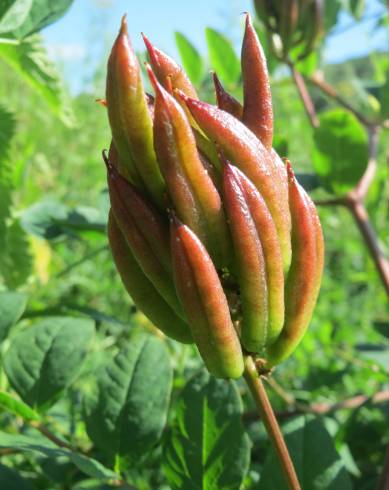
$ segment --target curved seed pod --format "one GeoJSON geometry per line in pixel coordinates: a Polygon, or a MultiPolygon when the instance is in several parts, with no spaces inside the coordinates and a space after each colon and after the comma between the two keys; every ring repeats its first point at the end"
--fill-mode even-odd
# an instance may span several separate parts
{"type": "Polygon", "coordinates": [[[128,37],[126,18],[123,17],[120,32],[113,46],[108,63],[106,95],[109,119],[112,131],[113,139],[123,163],[131,162],[131,168],[130,175],[134,174],[134,183],[138,185],[142,182],[142,187],[146,189],[157,205],[162,206],[163,200],[164,185],[157,162],[153,146],[152,120],[149,113],[147,101],[143,86],[139,64],[128,37]]]}
{"type": "Polygon", "coordinates": [[[277,234],[276,227],[266,204],[259,192],[247,177],[235,167],[234,170],[235,175],[239,180],[253,221],[262,247],[265,263],[268,292],[268,309],[269,313],[268,324],[268,344],[274,342],[278,336],[284,324],[284,276],[281,249],[277,234]]]}
{"type": "Polygon", "coordinates": [[[303,337],[311,319],[318,293],[318,287],[322,273],[323,259],[322,254],[323,250],[322,239],[317,216],[313,214],[311,205],[308,201],[306,194],[295,179],[290,163],[288,161],[287,166],[289,178],[289,195],[292,220],[292,242],[293,252],[291,266],[286,286],[285,311],[285,325],[277,341],[267,348],[267,365],[271,367],[286,359],[295,349],[303,337]]]}
{"type": "Polygon", "coordinates": [[[245,125],[229,114],[209,104],[185,97],[185,101],[193,116],[202,129],[210,139],[218,144],[228,159],[240,169],[255,185],[263,197],[271,213],[277,229],[283,256],[284,270],[288,270],[291,258],[290,230],[291,225],[288,201],[288,192],[287,181],[269,153],[258,139],[245,125]]]}
{"type": "Polygon", "coordinates": [[[174,98],[163,89],[154,76],[153,72],[149,68],[149,75],[156,92],[154,123],[154,135],[155,147],[160,167],[168,188],[170,197],[180,219],[194,231],[205,245],[218,265],[224,265],[229,261],[230,243],[228,230],[221,199],[216,188],[202,163],[197,150],[196,143],[192,130],[183,110],[174,98]]]}
{"type": "Polygon", "coordinates": [[[268,292],[264,254],[259,236],[238,176],[231,165],[225,163],[223,175],[223,187],[225,204],[233,241],[237,265],[243,314],[241,329],[241,343],[247,351],[259,353],[265,346],[269,336],[268,323],[268,292]]]}
{"type": "Polygon", "coordinates": [[[171,225],[171,243],[175,282],[178,294],[184,307],[192,334],[201,355],[209,371],[217,377],[226,378],[239,378],[242,374],[244,369],[242,352],[237,334],[232,323],[227,300],[214,265],[205,248],[195,234],[185,225],[173,218],[171,225]]]}
{"type": "Polygon", "coordinates": [[[272,100],[266,60],[263,50],[251,21],[250,15],[246,13],[246,25],[242,48],[241,62],[242,70],[244,101],[242,121],[258,138],[269,151],[272,147],[273,133],[273,117],[272,100]]]}
{"type": "Polygon", "coordinates": [[[175,61],[163,52],[154,46],[152,44],[146,36],[142,32],[142,36],[148,52],[151,66],[159,82],[165,87],[167,77],[170,77],[171,84],[173,89],[181,89],[186,95],[198,99],[196,91],[185,72],[175,61]]]}
{"type": "Polygon", "coordinates": [[[222,85],[216,73],[214,72],[212,73],[218,107],[232,115],[237,119],[241,120],[243,115],[243,108],[240,102],[227,92],[222,85]]]}
{"type": "Polygon", "coordinates": [[[180,342],[187,343],[192,343],[193,341],[189,328],[175,313],[158,292],[142,271],[130,250],[125,239],[114,218],[112,211],[110,211],[108,223],[108,235],[110,246],[117,270],[127,291],[141,311],[162,331],[168,336],[180,342]]]}
{"type": "Polygon", "coordinates": [[[135,187],[122,178],[113,166],[108,163],[108,186],[112,210],[117,223],[125,238],[135,258],[145,274],[158,290],[168,304],[181,316],[182,310],[172,284],[170,253],[170,248],[167,225],[153,206],[137,191],[135,187]]]}

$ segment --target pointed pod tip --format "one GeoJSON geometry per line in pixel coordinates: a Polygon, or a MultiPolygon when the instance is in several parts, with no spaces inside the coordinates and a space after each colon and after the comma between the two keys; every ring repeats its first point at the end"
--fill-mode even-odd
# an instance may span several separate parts
{"type": "Polygon", "coordinates": [[[127,16],[127,15],[128,14],[125,14],[122,16],[120,29],[119,34],[120,35],[128,36],[127,16]]]}
{"type": "Polygon", "coordinates": [[[149,79],[155,91],[156,92],[160,92],[161,88],[161,87],[157,78],[151,66],[148,62],[145,62],[145,65],[149,79]]]}
{"type": "Polygon", "coordinates": [[[295,182],[295,175],[292,166],[291,162],[287,159],[285,157],[284,161],[287,170],[288,178],[290,182],[295,182]]]}
{"type": "Polygon", "coordinates": [[[184,102],[186,104],[189,99],[189,97],[181,90],[177,88],[174,89],[174,94],[178,96],[178,98],[184,102]]]}
{"type": "Polygon", "coordinates": [[[158,64],[158,60],[156,51],[154,47],[146,35],[142,32],[141,31],[141,35],[143,39],[144,43],[149,55],[150,61],[152,64],[156,65],[158,64]]]}

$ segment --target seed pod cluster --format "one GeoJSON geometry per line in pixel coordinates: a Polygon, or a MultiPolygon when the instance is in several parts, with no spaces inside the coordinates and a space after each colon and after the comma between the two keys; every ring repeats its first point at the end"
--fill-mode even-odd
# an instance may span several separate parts
{"type": "Polygon", "coordinates": [[[291,51],[296,49],[297,53],[297,60],[302,60],[311,53],[322,34],[323,30],[323,8],[324,4],[323,0],[254,0],[254,5],[258,16],[264,24],[271,49],[275,55],[283,61],[287,60],[291,51]]]}
{"type": "Polygon", "coordinates": [[[242,51],[243,104],[226,92],[216,74],[214,78],[217,106],[202,102],[182,68],[144,37],[150,63],[146,67],[155,96],[144,93],[140,67],[128,37],[125,17],[111,53],[108,64],[106,104],[112,132],[112,142],[108,155],[104,153],[111,205],[108,228],[108,236],[114,260],[124,285],[136,304],[154,324],[167,335],[183,343],[195,343],[209,371],[217,377],[238,379],[244,370],[244,354],[249,353],[261,359],[269,369],[289,356],[303,337],[311,318],[318,294],[323,266],[323,239],[319,220],[313,203],[297,182],[290,163],[282,161],[272,147],[273,131],[273,116],[270,86],[265,57],[250,19],[247,14],[242,51]]]}

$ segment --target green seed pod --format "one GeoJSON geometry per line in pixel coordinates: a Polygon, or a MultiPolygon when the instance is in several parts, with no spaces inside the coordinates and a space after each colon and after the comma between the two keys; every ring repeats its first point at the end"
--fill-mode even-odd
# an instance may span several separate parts
{"type": "Polygon", "coordinates": [[[192,343],[193,341],[190,331],[186,323],[180,318],[176,314],[161,296],[153,285],[145,275],[135,259],[122,233],[119,228],[111,211],[109,215],[108,226],[108,235],[110,246],[115,263],[123,283],[126,289],[136,305],[157,327],[168,336],[182,343],[192,343]]]}

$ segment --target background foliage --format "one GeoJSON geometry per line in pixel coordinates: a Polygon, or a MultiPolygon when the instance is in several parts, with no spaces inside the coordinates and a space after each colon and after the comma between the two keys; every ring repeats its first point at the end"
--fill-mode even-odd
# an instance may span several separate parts
{"type": "MultiPolygon", "coordinates": [[[[108,125],[104,109],[92,101],[104,93],[104,63],[97,69],[93,90],[70,98],[41,41],[39,31],[65,13],[72,0],[7,0],[0,3],[0,283],[0,332],[1,350],[0,385],[0,489],[107,489],[112,487],[146,489],[282,489],[284,485],[277,462],[243,383],[217,381],[205,373],[194,349],[166,339],[138,312],[124,292],[110,258],[105,231],[108,205],[105,176],[99,152],[108,145],[108,125]]],[[[278,368],[268,388],[304,489],[375,489],[389,441],[388,427],[389,315],[386,295],[372,261],[348,210],[342,207],[320,207],[326,243],[326,270],[321,294],[309,332],[295,355],[278,368]]],[[[358,119],[313,87],[309,87],[322,124],[319,129],[312,130],[288,71],[269,55],[276,124],[276,146],[281,155],[290,157],[301,175],[301,180],[317,200],[338,197],[351,190],[364,172],[367,164],[367,136],[358,119]]],[[[320,48],[297,68],[306,76],[320,68],[329,82],[366,117],[380,119],[389,118],[389,53],[375,53],[334,66],[323,65],[320,48]]],[[[204,60],[185,32],[174,34],[181,60],[205,100],[214,100],[208,69],[215,69],[227,88],[240,98],[239,59],[227,35],[208,27],[204,33],[210,55],[204,60]]],[[[389,145],[384,128],[379,141],[377,174],[368,192],[366,206],[384,252],[389,256],[389,145]]],[[[336,29],[341,9],[351,10],[357,23],[364,20],[364,1],[326,2],[326,36],[336,29]]],[[[385,12],[376,22],[386,27],[389,18],[385,12]]],[[[258,23],[259,35],[267,46],[258,23]]]]}

